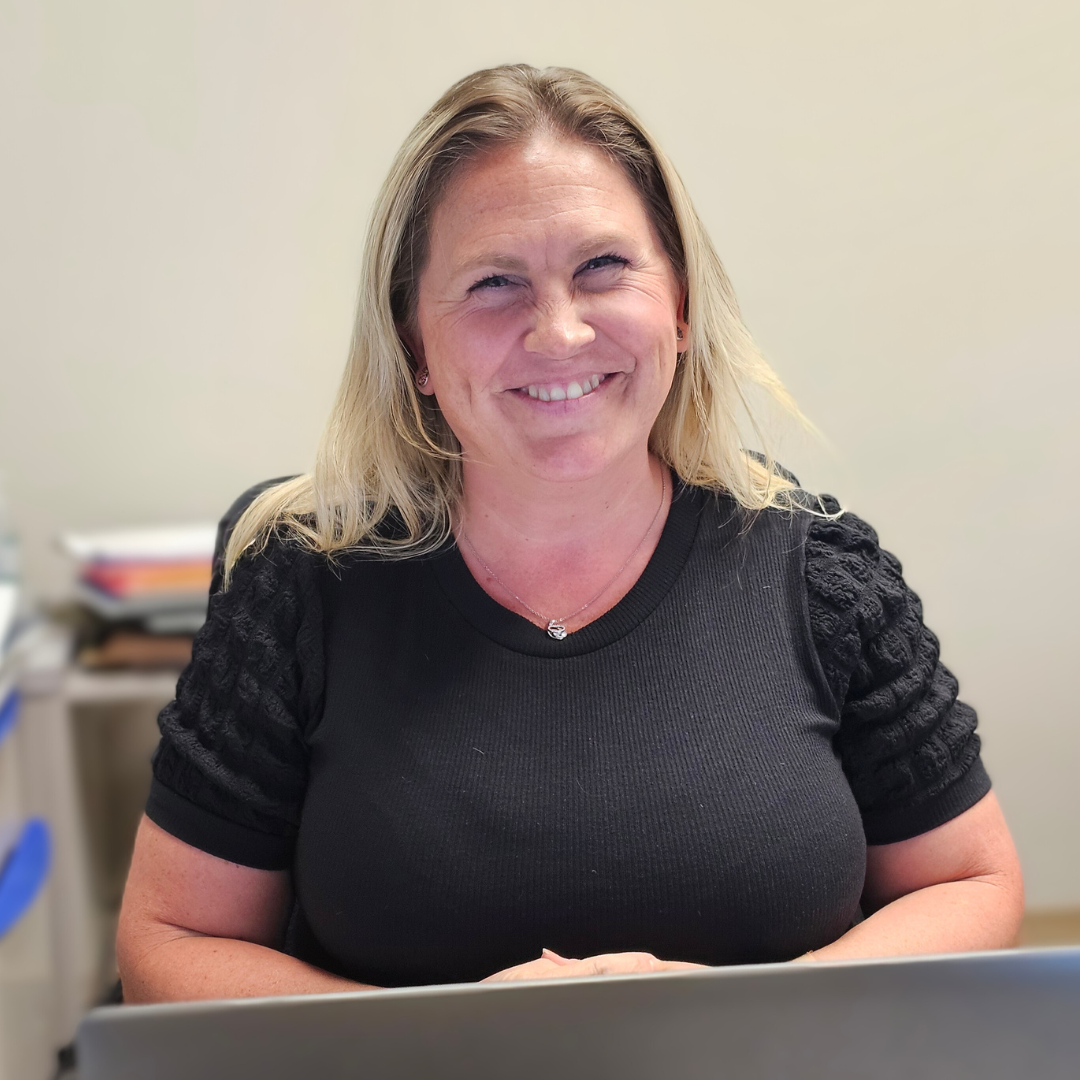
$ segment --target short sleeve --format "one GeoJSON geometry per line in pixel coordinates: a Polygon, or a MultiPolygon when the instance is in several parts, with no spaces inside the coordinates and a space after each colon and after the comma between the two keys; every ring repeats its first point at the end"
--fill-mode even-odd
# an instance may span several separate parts
{"type": "Polygon", "coordinates": [[[153,783],[146,814],[162,828],[195,847],[228,861],[264,869],[289,868],[308,774],[305,733],[319,715],[322,689],[321,617],[314,554],[277,537],[261,553],[244,555],[234,568],[229,588],[210,597],[207,620],[193,642],[192,660],[179,679],[176,697],[158,716],[162,739],[153,759],[153,783]]]}
{"type": "MultiPolygon", "coordinates": [[[[871,845],[899,842],[938,827],[972,806],[990,790],[990,781],[982,765],[974,709],[958,700],[958,681],[939,659],[939,641],[923,622],[921,600],[904,582],[900,561],[880,547],[875,531],[857,516],[846,512],[834,519],[817,517],[809,525],[806,546],[806,580],[811,629],[822,667],[840,713],[837,751],[863,817],[867,840],[871,845]]],[[[829,513],[839,512],[837,501],[825,495],[820,504],[829,513]]]]}

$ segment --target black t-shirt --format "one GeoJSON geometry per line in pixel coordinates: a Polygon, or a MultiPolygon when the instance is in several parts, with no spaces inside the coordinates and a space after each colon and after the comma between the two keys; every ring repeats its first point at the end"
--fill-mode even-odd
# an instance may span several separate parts
{"type": "Polygon", "coordinates": [[[988,791],[972,710],[962,703],[896,559],[880,548],[873,530],[852,514],[830,520],[804,511],[746,514],[730,498],[679,484],[657,549],[638,582],[614,608],[561,642],[497,603],[476,583],[452,542],[432,556],[392,561],[355,553],[329,560],[281,537],[238,562],[229,591],[216,593],[173,702],[164,709],[148,814],[159,826],[204,851],[239,864],[292,871],[296,897],[288,948],[301,958],[362,982],[387,986],[473,980],[537,956],[544,945],[569,956],[628,950],[711,964],[785,960],[833,941],[853,923],[864,881],[866,845],[897,842],[936,827],[970,807],[988,791]]]}

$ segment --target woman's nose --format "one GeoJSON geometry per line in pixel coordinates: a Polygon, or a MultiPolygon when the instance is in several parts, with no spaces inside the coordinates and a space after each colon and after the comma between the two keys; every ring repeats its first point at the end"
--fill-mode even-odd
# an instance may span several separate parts
{"type": "Polygon", "coordinates": [[[524,338],[524,346],[527,351],[553,359],[569,359],[595,339],[595,333],[592,327],[581,319],[573,302],[560,302],[537,306],[534,324],[524,338]]]}

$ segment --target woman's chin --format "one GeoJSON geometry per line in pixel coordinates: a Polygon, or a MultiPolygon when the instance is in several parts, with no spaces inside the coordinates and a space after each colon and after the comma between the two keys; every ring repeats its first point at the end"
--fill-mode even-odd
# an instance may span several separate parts
{"type": "Polygon", "coordinates": [[[604,440],[576,438],[546,441],[530,446],[527,453],[512,458],[523,480],[527,477],[535,482],[564,483],[586,482],[609,475],[634,458],[640,457],[642,464],[647,460],[647,454],[635,455],[628,453],[626,448],[614,448],[604,440]]]}

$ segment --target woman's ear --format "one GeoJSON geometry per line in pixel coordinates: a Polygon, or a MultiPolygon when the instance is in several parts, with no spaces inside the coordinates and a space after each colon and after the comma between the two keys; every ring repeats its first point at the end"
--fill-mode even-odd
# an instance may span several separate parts
{"type": "Polygon", "coordinates": [[[397,326],[398,336],[413,371],[413,376],[417,389],[428,396],[434,394],[434,388],[430,386],[430,379],[422,344],[418,337],[402,327],[397,326]]]}
{"type": "Polygon", "coordinates": [[[688,293],[687,287],[684,285],[679,288],[676,311],[677,352],[681,354],[689,347],[690,330],[688,316],[689,316],[688,293]]]}

